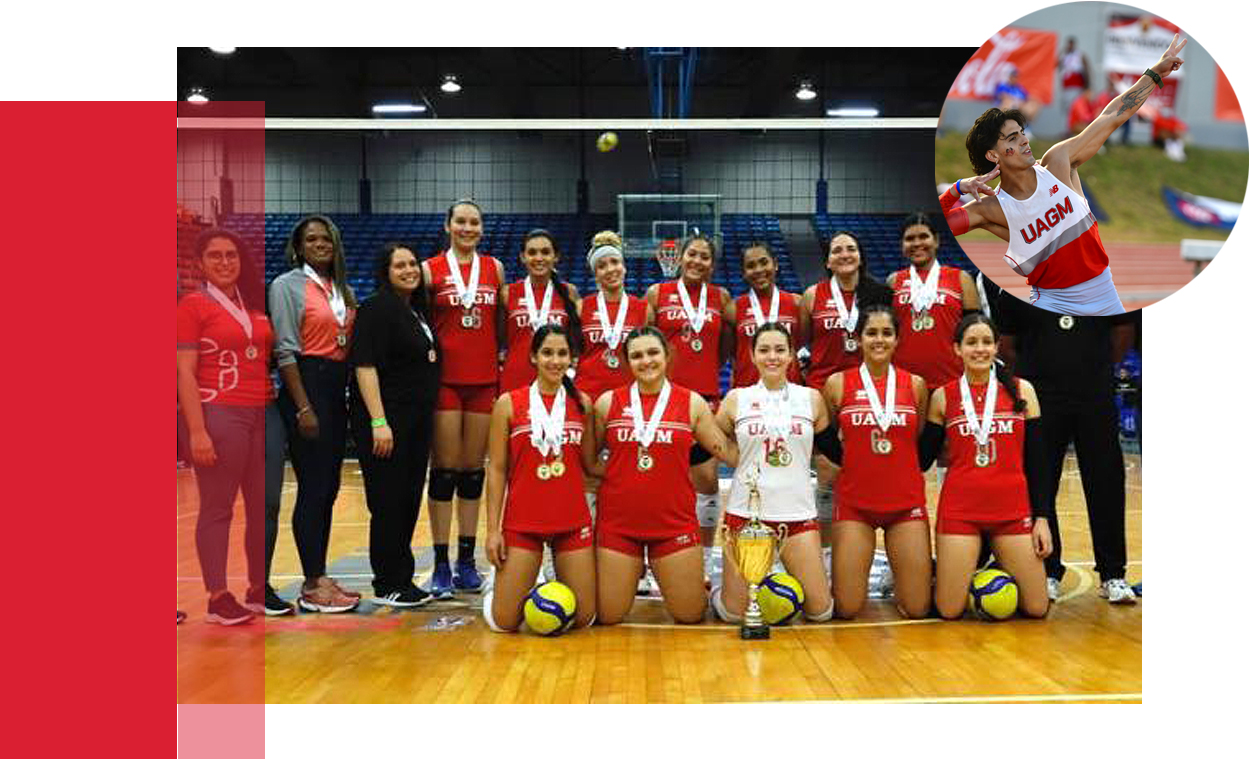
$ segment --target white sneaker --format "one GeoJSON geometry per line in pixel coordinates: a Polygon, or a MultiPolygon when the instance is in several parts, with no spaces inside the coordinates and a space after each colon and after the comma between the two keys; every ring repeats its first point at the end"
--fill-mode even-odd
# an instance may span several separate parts
{"type": "Polygon", "coordinates": [[[1111,603],[1116,604],[1136,604],[1136,597],[1132,589],[1123,578],[1113,578],[1103,582],[1100,589],[1100,595],[1105,598],[1111,603]]]}
{"type": "Polygon", "coordinates": [[[1047,594],[1050,601],[1055,602],[1059,599],[1060,591],[1060,579],[1047,577],[1047,594]]]}

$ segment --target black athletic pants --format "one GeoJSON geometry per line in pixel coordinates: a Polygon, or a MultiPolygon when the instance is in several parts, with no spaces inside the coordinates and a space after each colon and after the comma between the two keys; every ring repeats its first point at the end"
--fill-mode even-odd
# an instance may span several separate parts
{"type": "Polygon", "coordinates": [[[286,428],[276,403],[268,403],[265,409],[265,531],[266,538],[265,553],[265,576],[268,583],[279,525],[279,515],[284,475],[286,447],[286,428]]]}
{"type": "Polygon", "coordinates": [[[393,448],[388,458],[373,456],[373,435],[367,410],[362,403],[353,406],[351,419],[352,431],[363,475],[367,506],[370,512],[370,558],[375,593],[380,595],[405,589],[411,585],[415,567],[411,545],[424,489],[433,430],[432,405],[408,405],[392,404],[384,409],[393,437],[393,448]]]}

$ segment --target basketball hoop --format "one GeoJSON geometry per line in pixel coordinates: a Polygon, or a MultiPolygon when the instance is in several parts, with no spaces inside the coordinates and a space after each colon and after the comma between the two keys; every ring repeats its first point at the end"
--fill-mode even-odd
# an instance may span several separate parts
{"type": "Polygon", "coordinates": [[[676,276],[678,270],[679,254],[676,240],[669,239],[661,241],[656,251],[655,256],[665,277],[671,278],[676,276]]]}

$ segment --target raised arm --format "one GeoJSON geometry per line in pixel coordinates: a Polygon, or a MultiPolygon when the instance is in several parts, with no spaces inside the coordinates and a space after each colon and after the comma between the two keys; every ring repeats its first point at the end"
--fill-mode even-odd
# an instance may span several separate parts
{"type": "Polygon", "coordinates": [[[984,229],[1005,240],[1008,239],[1007,223],[996,196],[998,190],[989,183],[1000,175],[998,166],[985,175],[959,179],[939,197],[945,218],[953,234],[957,236],[962,235],[974,229],[984,229]],[[974,201],[961,205],[961,196],[966,193],[974,195],[974,201]]]}
{"type": "Polygon", "coordinates": [[[1041,159],[1041,164],[1062,180],[1067,179],[1070,173],[1096,154],[1113,132],[1126,122],[1141,106],[1155,89],[1162,86],[1162,80],[1178,69],[1184,63],[1178,55],[1187,43],[1176,34],[1158,62],[1146,70],[1134,85],[1111,101],[1097,118],[1080,133],[1053,146],[1041,159]]]}

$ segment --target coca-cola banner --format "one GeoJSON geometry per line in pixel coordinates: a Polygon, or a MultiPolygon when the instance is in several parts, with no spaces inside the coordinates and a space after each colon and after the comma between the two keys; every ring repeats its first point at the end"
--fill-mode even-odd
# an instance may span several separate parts
{"type": "Polygon", "coordinates": [[[1056,61],[1057,35],[1053,32],[1008,27],[999,31],[983,44],[964,66],[948,94],[948,98],[993,101],[996,87],[1006,79],[1006,65],[1014,65],[1018,71],[1020,84],[1031,99],[1048,105],[1051,101],[1056,61]]]}

